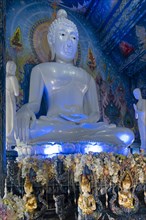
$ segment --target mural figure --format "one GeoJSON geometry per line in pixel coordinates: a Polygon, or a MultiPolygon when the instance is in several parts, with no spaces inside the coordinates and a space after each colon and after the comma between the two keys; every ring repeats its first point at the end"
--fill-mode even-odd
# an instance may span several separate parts
{"type": "Polygon", "coordinates": [[[19,88],[18,81],[15,75],[16,69],[16,64],[12,61],[8,61],[6,65],[6,142],[7,150],[9,150],[11,146],[15,145],[14,131],[16,127],[16,96],[20,95],[19,94],[19,88]]]}
{"type": "Polygon", "coordinates": [[[54,141],[87,141],[91,140],[100,142],[109,143],[122,146],[128,146],[134,141],[134,134],[130,129],[122,127],[118,127],[112,124],[110,125],[103,122],[98,122],[100,118],[98,99],[95,82],[91,75],[81,68],[75,66],[73,61],[76,55],[79,37],[78,31],[76,26],[72,21],[68,20],[66,11],[61,9],[57,12],[57,17],[50,26],[47,37],[52,54],[52,62],[48,62],[37,65],[32,69],[30,83],[29,102],[23,106],[17,113],[17,128],[16,137],[22,142],[30,144],[39,144],[54,141]],[[40,110],[42,96],[44,89],[47,95],[48,111],[46,116],[42,116],[37,120],[35,114],[40,110]]]}
{"type": "Polygon", "coordinates": [[[137,89],[134,89],[133,93],[135,98],[136,99],[138,100],[137,104],[133,104],[135,112],[135,117],[138,121],[138,125],[140,136],[141,144],[140,148],[146,152],[146,99],[143,99],[141,93],[140,89],[139,88],[135,88],[137,89]]]}
{"type": "Polygon", "coordinates": [[[81,191],[82,191],[79,197],[78,202],[78,207],[79,211],[78,216],[78,220],[84,220],[93,219],[92,214],[93,216],[93,213],[96,209],[96,203],[94,198],[92,194],[91,193],[90,181],[89,180],[85,175],[83,175],[81,181],[80,188],[81,186],[81,191]]]}

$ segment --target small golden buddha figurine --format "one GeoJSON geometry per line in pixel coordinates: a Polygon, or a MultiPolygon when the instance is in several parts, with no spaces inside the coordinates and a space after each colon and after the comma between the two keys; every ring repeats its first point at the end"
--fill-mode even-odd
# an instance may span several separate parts
{"type": "Polygon", "coordinates": [[[37,201],[35,195],[33,193],[33,187],[31,182],[30,181],[29,177],[27,175],[25,181],[24,185],[24,189],[26,194],[24,195],[23,199],[25,202],[25,208],[27,212],[31,213],[35,212],[34,211],[37,207],[37,201]]]}
{"type": "Polygon", "coordinates": [[[121,190],[118,194],[118,199],[119,205],[123,206],[124,208],[133,209],[134,207],[134,205],[133,196],[131,192],[131,188],[133,184],[132,182],[132,178],[129,173],[126,173],[126,174],[121,182],[121,190]]]}
{"type": "MultiPolygon", "coordinates": [[[[82,215],[89,215],[93,214],[93,213],[96,209],[96,203],[94,198],[92,194],[91,193],[91,188],[89,179],[84,175],[83,174],[81,181],[80,187],[81,187],[82,192],[79,197],[78,202],[78,206],[82,213],[83,214],[79,213],[80,217],[82,215]]],[[[81,219],[83,218],[79,218],[77,219],[81,219]]]]}

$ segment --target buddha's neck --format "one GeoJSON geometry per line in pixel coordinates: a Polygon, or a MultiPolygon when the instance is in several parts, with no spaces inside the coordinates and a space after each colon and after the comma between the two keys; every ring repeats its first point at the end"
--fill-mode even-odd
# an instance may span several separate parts
{"type": "Polygon", "coordinates": [[[58,63],[67,64],[73,65],[73,61],[66,61],[56,58],[56,62],[58,63]]]}

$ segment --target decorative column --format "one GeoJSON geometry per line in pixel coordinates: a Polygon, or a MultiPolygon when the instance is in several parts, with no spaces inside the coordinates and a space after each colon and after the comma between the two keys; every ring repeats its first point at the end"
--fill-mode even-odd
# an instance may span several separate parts
{"type": "Polygon", "coordinates": [[[4,184],[6,173],[6,150],[5,132],[5,5],[6,1],[4,0],[0,0],[0,196],[3,196],[4,192],[4,184]]]}

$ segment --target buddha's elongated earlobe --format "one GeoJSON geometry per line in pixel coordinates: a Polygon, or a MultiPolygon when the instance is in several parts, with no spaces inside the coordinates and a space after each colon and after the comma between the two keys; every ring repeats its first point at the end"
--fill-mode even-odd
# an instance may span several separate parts
{"type": "Polygon", "coordinates": [[[55,56],[55,51],[53,45],[48,44],[50,45],[51,53],[51,60],[54,60],[55,56]]]}
{"type": "Polygon", "coordinates": [[[51,50],[51,60],[54,60],[55,56],[55,49],[52,42],[51,37],[48,35],[47,34],[48,43],[51,50]]]}

